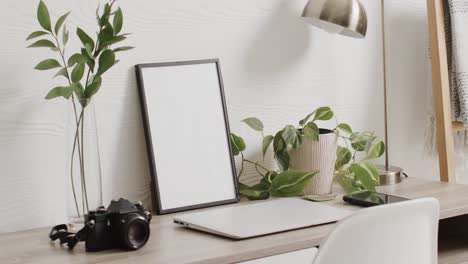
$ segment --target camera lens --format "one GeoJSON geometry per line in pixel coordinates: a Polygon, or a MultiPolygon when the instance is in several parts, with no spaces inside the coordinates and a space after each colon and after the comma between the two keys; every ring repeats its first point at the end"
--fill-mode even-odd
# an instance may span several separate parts
{"type": "Polygon", "coordinates": [[[136,214],[130,214],[125,217],[125,222],[122,227],[123,234],[123,238],[124,246],[130,249],[138,249],[144,246],[148,240],[150,233],[149,224],[145,218],[140,215],[136,214]]]}

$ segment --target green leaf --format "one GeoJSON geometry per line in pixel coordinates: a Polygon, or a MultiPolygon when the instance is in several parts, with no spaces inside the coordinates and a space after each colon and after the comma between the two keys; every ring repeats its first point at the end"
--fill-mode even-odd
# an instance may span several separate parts
{"type": "Polygon", "coordinates": [[[45,60],[36,65],[35,69],[38,70],[47,70],[55,68],[61,67],[60,63],[57,60],[53,59],[48,59],[46,60],[45,60]]]}
{"type": "Polygon", "coordinates": [[[104,73],[114,65],[115,61],[115,53],[111,50],[107,50],[103,51],[99,58],[99,66],[98,68],[97,75],[101,75],[104,73]]]}
{"type": "Polygon", "coordinates": [[[100,76],[96,76],[94,79],[92,84],[88,86],[85,90],[85,97],[87,98],[91,98],[97,93],[101,86],[102,80],[100,76]]]}
{"type": "Polygon", "coordinates": [[[367,155],[364,159],[365,160],[369,160],[378,158],[382,156],[385,152],[385,145],[383,141],[381,140],[379,140],[371,149],[367,155]]]}
{"type": "Polygon", "coordinates": [[[260,182],[260,183],[267,184],[271,186],[271,184],[273,180],[277,175],[278,177],[278,173],[274,171],[269,171],[264,175],[266,176],[262,178],[260,182]]]}
{"type": "Polygon", "coordinates": [[[85,89],[84,88],[81,84],[82,83],[74,83],[73,85],[72,83],[73,89],[78,98],[80,98],[80,99],[85,97],[84,94],[85,89]]]}
{"type": "Polygon", "coordinates": [[[77,83],[80,82],[83,77],[85,69],[85,64],[79,63],[78,63],[73,70],[71,74],[71,79],[73,83],[77,83]]]}
{"type": "Polygon", "coordinates": [[[264,137],[262,143],[262,147],[263,157],[265,157],[267,151],[272,142],[273,142],[274,138],[272,135],[268,135],[264,137]]]}
{"type": "Polygon", "coordinates": [[[288,125],[284,127],[282,131],[282,137],[286,146],[286,150],[288,151],[293,148],[294,145],[297,140],[297,130],[295,127],[291,125],[288,125]]]}
{"type": "Polygon", "coordinates": [[[277,161],[279,165],[283,171],[287,171],[289,168],[290,161],[290,157],[288,153],[289,152],[283,151],[281,152],[276,152],[275,154],[275,158],[277,161]]]}
{"type": "Polygon", "coordinates": [[[316,112],[313,121],[320,120],[324,121],[329,120],[332,118],[333,118],[334,114],[333,111],[331,111],[330,107],[321,107],[316,110],[316,112]]]}
{"type": "Polygon", "coordinates": [[[379,184],[380,180],[379,179],[379,173],[376,167],[371,163],[367,161],[364,161],[350,166],[349,171],[354,174],[355,180],[360,182],[366,190],[375,191],[375,186],[379,184]]]}
{"type": "Polygon", "coordinates": [[[337,128],[346,133],[350,134],[354,133],[353,132],[351,128],[348,124],[344,123],[340,123],[337,127],[337,128]]]}
{"type": "Polygon", "coordinates": [[[57,76],[62,76],[66,78],[68,78],[68,76],[67,72],[65,68],[61,68],[54,76],[54,78],[59,77],[57,76]]]}
{"type": "Polygon", "coordinates": [[[270,195],[269,190],[268,192],[269,187],[267,184],[263,184],[261,183],[251,187],[246,185],[239,182],[238,185],[238,189],[240,194],[246,197],[250,200],[263,200],[268,199],[270,195]]]}
{"type": "Polygon", "coordinates": [[[100,33],[99,32],[98,38],[100,45],[101,46],[97,49],[100,50],[107,44],[104,44],[110,41],[114,38],[114,30],[110,24],[109,24],[107,25],[106,25],[100,33]]]}
{"type": "Polygon", "coordinates": [[[68,60],[68,67],[72,67],[76,64],[83,64],[87,62],[87,57],[79,53],[75,53],[77,54],[73,54],[68,60]]]}
{"type": "Polygon", "coordinates": [[[96,9],[96,13],[95,13],[97,21],[99,26],[102,27],[103,25],[102,26],[100,17],[99,13],[100,9],[100,5],[98,2],[98,7],[96,9]]]}
{"type": "Polygon", "coordinates": [[[339,170],[340,169],[345,165],[349,163],[352,157],[352,154],[350,150],[344,147],[338,146],[337,149],[336,153],[337,157],[335,164],[335,170],[339,170]]]}
{"type": "Polygon", "coordinates": [[[59,33],[60,29],[68,16],[71,13],[69,12],[63,15],[58,19],[56,23],[55,28],[54,30],[56,35],[59,33]]]}
{"type": "Polygon", "coordinates": [[[283,171],[277,176],[273,179],[271,187],[271,191],[272,196],[277,197],[288,197],[295,196],[301,194],[306,186],[309,182],[319,171],[303,172],[305,171],[283,171]]]}
{"type": "MultiPolygon", "coordinates": [[[[86,50],[88,49],[83,48],[81,49],[81,53],[84,57],[85,55],[87,65],[88,65],[92,72],[94,72],[95,62],[94,58],[91,56],[90,55],[88,51],[86,50]]],[[[89,48],[89,45],[88,46],[89,48]]]]}
{"type": "Polygon", "coordinates": [[[46,99],[53,99],[59,97],[64,97],[65,99],[69,99],[74,90],[72,85],[67,87],[56,87],[54,88],[50,91],[49,92],[45,98],[46,99]]]}
{"type": "Polygon", "coordinates": [[[81,41],[84,47],[86,47],[87,43],[91,48],[94,48],[95,44],[93,39],[85,32],[80,28],[78,26],[76,33],[79,38],[81,41]]]}
{"type": "Polygon", "coordinates": [[[85,43],[85,49],[84,47],[86,54],[89,56],[87,57],[94,58],[92,51],[93,51],[93,46],[92,48],[91,44],[87,43],[86,45],[85,43]]]}
{"type": "Polygon", "coordinates": [[[122,46],[124,47],[120,47],[113,50],[114,52],[118,52],[127,51],[133,49],[134,49],[134,47],[128,46],[122,46]]]}
{"type": "Polygon", "coordinates": [[[242,138],[232,133],[231,134],[231,146],[233,153],[234,157],[235,156],[239,155],[240,152],[244,151],[246,147],[245,142],[242,138]]]}
{"type": "Polygon", "coordinates": [[[316,113],[316,111],[315,111],[311,113],[306,116],[306,117],[299,121],[299,125],[302,126],[304,126],[310,118],[310,117],[316,113]]]}
{"type": "Polygon", "coordinates": [[[111,6],[108,4],[107,3],[104,7],[103,15],[101,17],[99,21],[99,25],[102,26],[107,24],[108,22],[111,10],[111,6]]]}
{"type": "Polygon", "coordinates": [[[263,131],[264,127],[263,123],[257,118],[255,117],[250,117],[241,121],[248,125],[249,127],[257,131],[263,131]]]}
{"type": "Polygon", "coordinates": [[[335,178],[339,184],[344,190],[347,193],[353,193],[359,191],[361,191],[365,188],[362,188],[362,189],[355,185],[353,180],[352,178],[353,176],[347,171],[341,171],[336,174],[335,178]]]}
{"type": "Polygon", "coordinates": [[[79,98],[79,100],[78,100],[80,104],[82,107],[83,108],[84,108],[89,104],[91,100],[87,98],[79,98]]]}
{"type": "Polygon", "coordinates": [[[62,41],[64,46],[68,43],[69,37],[69,32],[66,27],[66,25],[65,25],[63,30],[63,34],[62,41]]]}
{"type": "Polygon", "coordinates": [[[56,48],[55,44],[49,40],[43,39],[41,40],[39,40],[28,46],[28,48],[39,47],[56,48]]]}
{"type": "Polygon", "coordinates": [[[282,133],[284,132],[282,131],[280,131],[275,134],[275,135],[273,143],[274,152],[277,153],[277,152],[281,152],[285,151],[286,145],[283,139],[282,133]]]}
{"type": "Polygon", "coordinates": [[[120,33],[121,30],[123,25],[123,13],[120,7],[119,7],[115,13],[113,21],[113,25],[115,33],[116,34],[120,33]]]}
{"type": "Polygon", "coordinates": [[[32,33],[27,37],[26,41],[27,40],[30,40],[38,37],[41,36],[49,34],[48,32],[42,31],[36,31],[32,33]]]}
{"type": "Polygon", "coordinates": [[[114,44],[118,43],[126,39],[126,37],[122,35],[118,36],[116,36],[112,38],[113,39],[107,41],[101,44],[103,45],[100,46],[105,47],[110,46],[114,44]]]}
{"type": "Polygon", "coordinates": [[[51,29],[51,24],[49,12],[47,7],[45,3],[41,0],[38,7],[37,12],[37,18],[41,27],[50,32],[52,32],[51,29]]]}
{"type": "Polygon", "coordinates": [[[351,141],[351,145],[354,150],[359,151],[364,151],[366,150],[366,146],[369,140],[369,135],[362,133],[352,133],[350,136],[351,141]]]}
{"type": "Polygon", "coordinates": [[[304,135],[308,138],[314,141],[319,141],[319,127],[313,122],[309,122],[303,129],[304,135]]]}
{"type": "Polygon", "coordinates": [[[308,195],[303,197],[304,199],[315,202],[321,202],[334,200],[337,196],[337,194],[335,194],[331,193],[333,194],[319,195],[308,195]]]}

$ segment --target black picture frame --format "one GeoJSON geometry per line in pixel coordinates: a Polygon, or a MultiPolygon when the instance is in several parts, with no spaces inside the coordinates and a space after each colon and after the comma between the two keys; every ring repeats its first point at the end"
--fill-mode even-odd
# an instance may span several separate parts
{"type": "Polygon", "coordinates": [[[135,65],[136,75],[142,116],[145,135],[146,145],[151,177],[151,197],[154,211],[159,215],[191,210],[210,207],[235,203],[239,202],[240,200],[238,189],[235,162],[231,146],[231,142],[229,121],[226,104],[223,81],[221,71],[220,63],[218,58],[212,59],[196,60],[171,62],[151,63],[141,64],[135,65]],[[164,67],[199,64],[205,64],[209,63],[214,63],[216,66],[218,76],[221,99],[225,124],[226,135],[227,139],[232,170],[235,198],[231,199],[206,203],[167,209],[162,209],[161,200],[158,182],[157,167],[154,152],[154,146],[152,140],[152,135],[149,122],[148,107],[145,90],[142,71],[144,68],[159,67],[164,67]]]}

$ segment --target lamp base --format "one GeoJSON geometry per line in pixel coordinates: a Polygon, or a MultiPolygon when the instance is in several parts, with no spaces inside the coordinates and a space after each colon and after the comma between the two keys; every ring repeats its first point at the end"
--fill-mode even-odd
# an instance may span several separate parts
{"type": "Polygon", "coordinates": [[[389,166],[387,170],[385,166],[386,165],[377,165],[377,169],[379,170],[380,179],[380,183],[379,186],[390,185],[396,184],[401,182],[402,180],[402,168],[395,166],[389,166]]]}

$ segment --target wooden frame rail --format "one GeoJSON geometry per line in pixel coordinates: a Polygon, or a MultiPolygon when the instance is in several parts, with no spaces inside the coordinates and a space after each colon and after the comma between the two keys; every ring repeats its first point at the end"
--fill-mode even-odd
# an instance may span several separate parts
{"type": "Polygon", "coordinates": [[[440,181],[451,182],[456,182],[454,140],[453,134],[457,131],[468,130],[463,123],[457,122],[452,122],[450,95],[450,80],[448,66],[444,14],[444,0],[427,0],[428,23],[429,27],[432,69],[432,77],[435,115],[436,123],[437,145],[439,158],[440,176],[440,181]]]}

